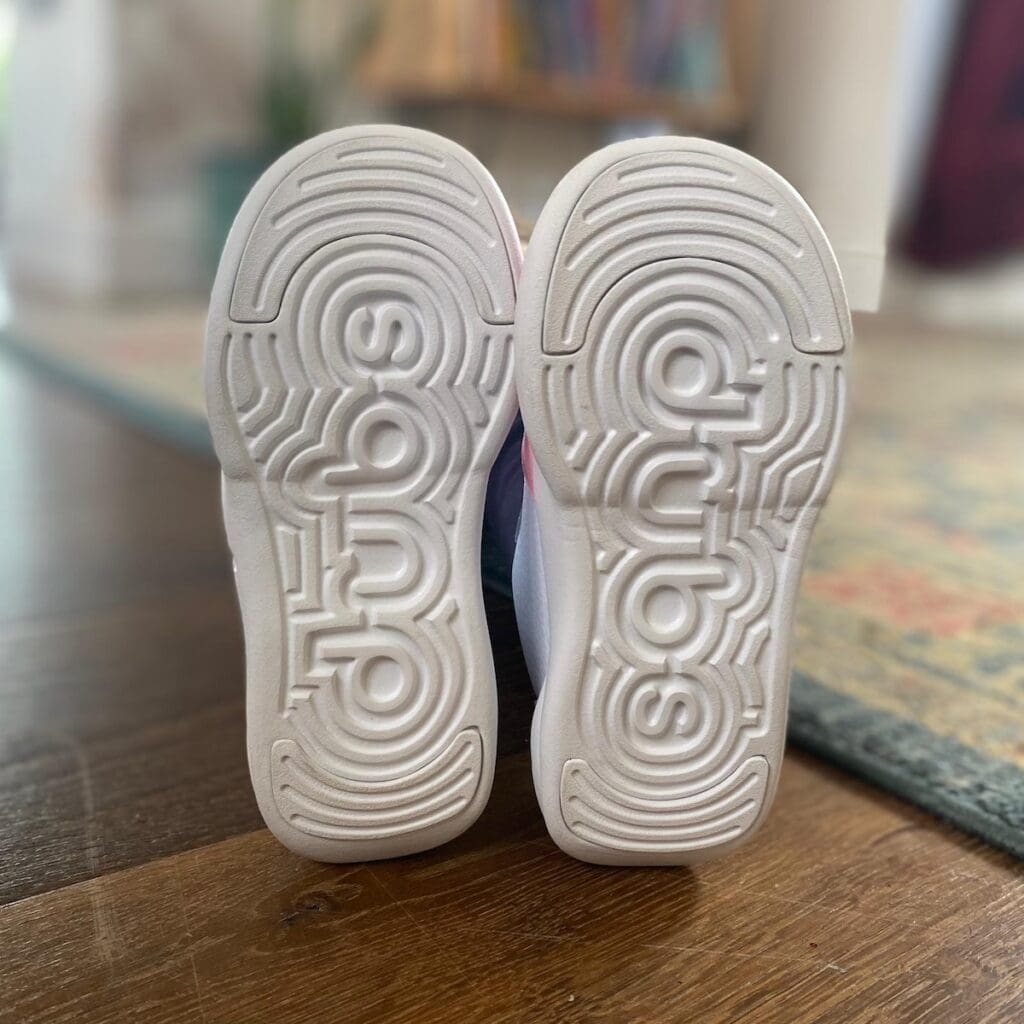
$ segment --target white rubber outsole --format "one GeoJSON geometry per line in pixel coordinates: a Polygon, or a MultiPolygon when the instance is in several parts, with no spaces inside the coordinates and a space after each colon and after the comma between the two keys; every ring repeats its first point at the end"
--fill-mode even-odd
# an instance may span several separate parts
{"type": "Polygon", "coordinates": [[[246,637],[248,758],[254,791],[267,826],[293,851],[317,859],[344,863],[407,854],[439,845],[473,823],[488,799],[495,757],[496,696],[479,573],[481,516],[488,473],[515,414],[511,336],[521,252],[511,216],[491,176],[461,147],[429,133],[387,125],[329,132],[294,149],[271,167],[247,197],[226,245],[211,298],[206,351],[207,405],[223,476],[223,502],[246,637]]]}
{"type": "Polygon", "coordinates": [[[535,461],[536,495],[551,621],[551,654],[533,728],[533,770],[549,833],[565,852],[602,864],[682,864],[721,854],[748,838],[762,822],[778,783],[785,738],[790,640],[798,582],[811,531],[836,469],[845,415],[846,370],[853,334],[841,278],[825,235],[804,201],[780,177],[748,155],[699,139],[652,139],[616,144],[587,159],[563,180],[544,209],[530,243],[520,285],[515,328],[516,373],[523,418],[535,461]]]}

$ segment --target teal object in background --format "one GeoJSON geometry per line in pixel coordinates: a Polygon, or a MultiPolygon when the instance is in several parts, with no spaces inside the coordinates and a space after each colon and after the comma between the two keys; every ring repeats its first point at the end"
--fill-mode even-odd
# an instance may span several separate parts
{"type": "Polygon", "coordinates": [[[204,278],[212,284],[225,240],[235,217],[243,201],[271,159],[270,154],[239,151],[213,156],[206,160],[200,172],[203,218],[199,234],[202,249],[201,256],[204,278]]]}

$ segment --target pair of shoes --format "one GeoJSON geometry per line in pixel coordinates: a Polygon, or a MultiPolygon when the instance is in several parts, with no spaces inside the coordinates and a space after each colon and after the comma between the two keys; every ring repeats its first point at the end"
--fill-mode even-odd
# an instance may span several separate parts
{"type": "Polygon", "coordinates": [[[493,179],[470,154],[446,139],[405,127],[363,127],[325,134],[294,149],[269,169],[242,207],[226,246],[211,298],[206,357],[208,411],[223,475],[223,501],[246,637],[248,756],[257,802],[270,829],[292,850],[324,861],[359,861],[423,851],[457,836],[477,818],[489,795],[495,757],[496,696],[479,575],[479,544],[488,475],[521,405],[526,483],[512,578],[523,646],[539,697],[530,744],[536,789],[549,832],[562,849],[581,860],[610,864],[689,864],[723,852],[749,837],[766,815],[779,778],[785,733],[790,635],[796,592],[809,537],[835,470],[843,429],[851,326],[841,279],[823,230],[793,188],[752,157],[706,140],[663,138],[618,143],[586,159],[558,185],[538,221],[524,262],[510,213],[493,179]]]}

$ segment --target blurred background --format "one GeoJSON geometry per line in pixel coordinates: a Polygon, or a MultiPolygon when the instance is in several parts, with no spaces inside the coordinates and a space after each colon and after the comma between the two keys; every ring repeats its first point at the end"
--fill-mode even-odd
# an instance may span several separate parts
{"type": "Polygon", "coordinates": [[[152,403],[186,435],[203,444],[199,367],[203,303],[227,229],[246,190],[272,158],[306,136],[337,125],[397,120],[448,134],[474,152],[491,170],[509,198],[525,237],[553,184],[579,159],[610,139],[665,132],[705,134],[746,148],[775,166],[804,193],[834,242],[854,308],[892,311],[941,324],[1015,330],[1024,324],[1024,141],[1024,7],[1014,0],[349,0],[168,0],[1,0],[0,5],[0,256],[9,286],[8,342],[131,399],[152,403]]]}

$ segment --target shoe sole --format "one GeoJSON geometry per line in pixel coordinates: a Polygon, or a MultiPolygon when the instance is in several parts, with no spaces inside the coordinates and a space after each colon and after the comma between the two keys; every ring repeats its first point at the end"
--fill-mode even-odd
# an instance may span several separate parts
{"type": "Polygon", "coordinates": [[[496,696],[479,575],[480,530],[487,475],[515,414],[511,337],[521,252],[510,214],[493,180],[472,156],[446,139],[411,129],[372,126],[331,132],[301,145],[273,165],[248,195],[226,243],[211,299],[206,352],[207,403],[214,442],[223,472],[223,507],[244,624],[247,667],[247,747],[252,784],[265,822],[288,848],[315,859],[340,863],[415,853],[454,838],[475,820],[489,797],[495,754],[496,696]]]}
{"type": "Polygon", "coordinates": [[[841,278],[825,235],[806,204],[784,180],[754,159],[727,147],[697,139],[653,139],[616,144],[586,160],[559,185],[537,223],[521,280],[515,332],[516,373],[522,413],[536,468],[537,505],[551,619],[551,651],[533,728],[533,770],[548,831],[563,850],[580,859],[603,864],[686,864],[717,856],[748,838],[762,822],[776,790],[784,747],[792,622],[803,556],[835,470],[843,430],[851,325],[841,278]]]}

